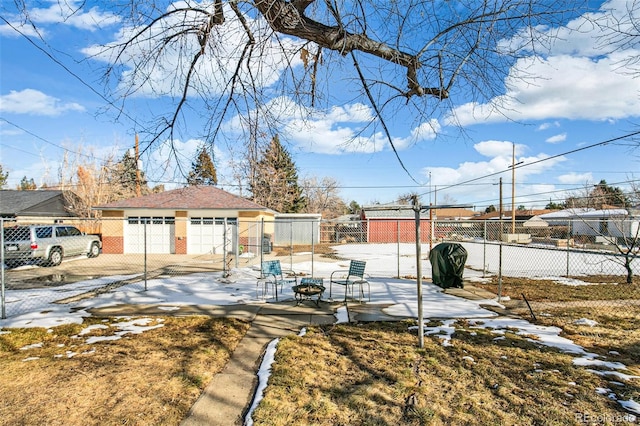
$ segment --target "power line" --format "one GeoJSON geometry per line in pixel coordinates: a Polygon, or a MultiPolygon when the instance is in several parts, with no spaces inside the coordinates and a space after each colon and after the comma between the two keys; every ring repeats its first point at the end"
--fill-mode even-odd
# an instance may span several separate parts
{"type": "MultiPolygon", "coordinates": [[[[0,121],[1,120],[12,126],[45,143],[72,154],[88,158],[95,161],[96,157],[91,155],[86,154],[66,148],[60,145],[50,141],[10,121],[3,117],[0,117],[0,121]]],[[[20,151],[27,152],[17,148],[9,146],[11,148],[20,151]]]]}
{"type": "MultiPolygon", "coordinates": [[[[640,131],[636,131],[628,134],[603,141],[568,151],[528,163],[522,163],[506,169],[468,180],[439,188],[440,191],[464,185],[469,183],[478,181],[510,171],[513,169],[517,169],[527,167],[547,161],[564,156],[585,150],[600,146],[603,146],[618,141],[640,135],[640,131]]],[[[420,196],[429,194],[433,191],[428,191],[418,195],[420,196]]]]}
{"type": "Polygon", "coordinates": [[[106,103],[114,108],[122,115],[130,119],[136,126],[140,126],[136,119],[132,117],[122,108],[115,105],[113,101],[109,99],[95,89],[81,77],[49,52],[44,49],[33,41],[32,39],[17,28],[10,22],[1,15],[0,19],[8,26],[18,33],[34,47],[40,51],[69,74],[80,82],[83,86],[87,87],[90,91],[106,102],[106,103]]]}

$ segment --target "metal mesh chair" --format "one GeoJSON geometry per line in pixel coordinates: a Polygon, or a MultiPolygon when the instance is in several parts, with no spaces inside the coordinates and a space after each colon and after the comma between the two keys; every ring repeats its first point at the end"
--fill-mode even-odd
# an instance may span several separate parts
{"type": "Polygon", "coordinates": [[[345,287],[345,296],[344,300],[346,304],[349,288],[351,288],[351,296],[353,299],[353,294],[354,286],[359,286],[359,302],[364,298],[364,285],[366,284],[368,288],[368,299],[370,302],[370,283],[364,278],[365,272],[366,261],[351,260],[350,265],[348,270],[338,270],[331,273],[330,280],[330,293],[329,297],[331,298],[332,294],[332,284],[341,285],[345,287]]]}
{"type": "Polygon", "coordinates": [[[276,302],[278,299],[278,286],[279,284],[281,293],[284,284],[291,285],[297,285],[297,277],[294,271],[287,271],[291,276],[285,277],[279,260],[271,260],[261,262],[261,277],[257,283],[258,287],[262,281],[263,287],[263,296],[267,294],[269,284],[273,284],[276,302]]]}

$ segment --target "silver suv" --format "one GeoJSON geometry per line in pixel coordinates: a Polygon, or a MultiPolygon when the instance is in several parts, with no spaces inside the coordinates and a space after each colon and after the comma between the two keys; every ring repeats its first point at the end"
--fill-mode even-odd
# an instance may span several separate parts
{"type": "Polygon", "coordinates": [[[85,234],[75,227],[66,225],[30,225],[28,226],[17,226],[4,228],[4,256],[6,267],[14,267],[22,264],[35,262],[44,266],[56,266],[60,264],[63,258],[85,254],[89,257],[96,257],[100,254],[101,242],[98,236],[85,234]]]}

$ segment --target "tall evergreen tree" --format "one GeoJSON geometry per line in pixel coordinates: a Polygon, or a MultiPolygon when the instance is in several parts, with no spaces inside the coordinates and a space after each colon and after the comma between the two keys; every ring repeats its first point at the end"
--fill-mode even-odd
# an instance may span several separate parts
{"type": "Polygon", "coordinates": [[[264,206],[282,213],[298,213],[304,208],[306,203],[299,185],[297,172],[294,162],[286,149],[280,143],[278,135],[275,135],[264,151],[261,158],[255,166],[255,176],[250,185],[250,189],[253,195],[253,201],[264,206]]]}
{"type": "Polygon", "coordinates": [[[192,163],[192,168],[187,179],[187,183],[190,185],[209,185],[214,186],[218,183],[216,170],[213,162],[210,156],[204,147],[203,147],[195,162],[192,163]]]}
{"type": "Polygon", "coordinates": [[[629,200],[621,188],[609,186],[605,180],[601,180],[590,193],[591,197],[595,199],[596,203],[600,205],[601,208],[608,205],[610,206],[625,207],[629,205],[629,200]]]}
{"type": "MultiPolygon", "coordinates": [[[[111,179],[116,197],[118,199],[133,197],[137,196],[137,175],[138,165],[135,157],[130,150],[127,150],[124,155],[121,161],[115,164],[112,174],[111,179]]],[[[150,193],[144,172],[141,169],[140,174],[140,181],[141,195],[145,195],[150,193]]]]}

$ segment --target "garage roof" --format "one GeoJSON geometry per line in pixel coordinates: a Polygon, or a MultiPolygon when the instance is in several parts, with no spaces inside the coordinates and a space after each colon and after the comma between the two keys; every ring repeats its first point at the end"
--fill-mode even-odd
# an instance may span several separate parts
{"type": "Polygon", "coordinates": [[[235,195],[213,186],[189,186],[186,187],[118,201],[95,207],[98,210],[117,210],[138,208],[157,209],[178,209],[182,210],[199,209],[223,209],[246,210],[271,210],[267,208],[242,197],[235,195]]]}

